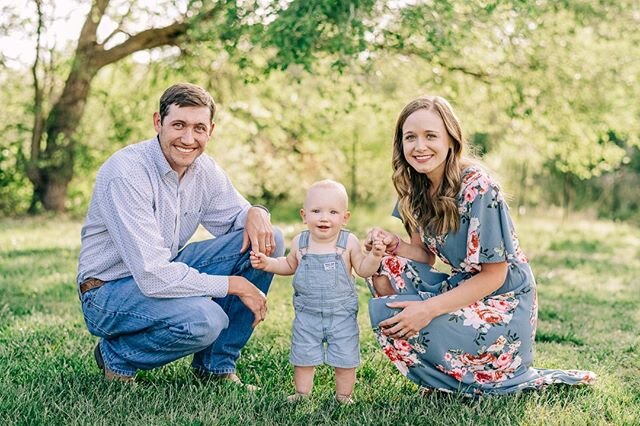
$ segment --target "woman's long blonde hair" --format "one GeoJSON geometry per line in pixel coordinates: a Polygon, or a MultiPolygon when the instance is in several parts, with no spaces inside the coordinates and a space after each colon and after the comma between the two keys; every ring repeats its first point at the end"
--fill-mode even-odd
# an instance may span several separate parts
{"type": "Polygon", "coordinates": [[[395,129],[392,164],[393,168],[393,182],[399,197],[399,211],[408,233],[424,231],[434,235],[440,235],[450,232],[456,232],[459,228],[459,218],[457,198],[461,185],[461,174],[462,168],[471,162],[462,157],[463,148],[465,144],[462,134],[460,123],[451,106],[444,98],[437,96],[425,96],[415,99],[405,106],[398,118],[395,129]],[[403,126],[408,117],[420,109],[437,111],[444,123],[452,144],[445,161],[444,176],[438,188],[433,188],[433,184],[425,174],[417,173],[405,159],[403,151],[403,126]]]}

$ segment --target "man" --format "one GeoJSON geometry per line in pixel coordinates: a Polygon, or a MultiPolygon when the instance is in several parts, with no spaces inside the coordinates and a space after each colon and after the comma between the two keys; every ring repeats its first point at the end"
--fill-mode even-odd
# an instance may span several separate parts
{"type": "Polygon", "coordinates": [[[215,102],[203,88],[189,84],[178,84],[166,89],[160,100],[159,111],[152,116],[157,137],[124,148],[112,155],[99,170],[92,198],[81,234],[82,241],[79,259],[78,283],[84,318],[90,332],[101,338],[94,351],[96,361],[108,380],[132,381],[137,370],[159,367],[184,356],[194,354],[192,367],[199,376],[225,378],[241,384],[236,372],[236,360],[256,325],[265,318],[267,307],[265,295],[274,275],[251,268],[248,248],[275,256],[283,255],[284,245],[281,233],[272,227],[268,211],[263,206],[252,206],[236,191],[222,169],[204,151],[214,129],[215,102]],[[185,245],[195,232],[200,223],[216,238],[185,245]]]}

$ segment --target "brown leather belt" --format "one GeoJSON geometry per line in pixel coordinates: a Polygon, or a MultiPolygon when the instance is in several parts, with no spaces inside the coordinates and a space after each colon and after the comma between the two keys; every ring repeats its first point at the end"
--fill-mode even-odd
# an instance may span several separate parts
{"type": "Polygon", "coordinates": [[[97,288],[101,287],[105,282],[96,278],[90,278],[85,281],[79,286],[80,294],[82,295],[88,291],[97,288]]]}

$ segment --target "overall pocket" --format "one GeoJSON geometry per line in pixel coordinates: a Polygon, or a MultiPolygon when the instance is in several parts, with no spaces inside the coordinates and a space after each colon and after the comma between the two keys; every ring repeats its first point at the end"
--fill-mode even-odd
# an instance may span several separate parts
{"type": "MultiPolygon", "coordinates": [[[[339,265],[336,259],[325,259],[327,260],[318,259],[317,261],[311,262],[306,262],[302,264],[302,272],[301,277],[305,287],[310,289],[317,290],[321,289],[330,290],[334,290],[337,285],[337,278],[339,265]]],[[[302,288],[298,291],[305,292],[302,288]]]]}

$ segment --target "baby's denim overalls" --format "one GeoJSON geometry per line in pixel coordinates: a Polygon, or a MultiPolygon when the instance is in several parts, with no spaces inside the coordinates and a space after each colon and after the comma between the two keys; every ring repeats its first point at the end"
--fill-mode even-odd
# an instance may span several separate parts
{"type": "Polygon", "coordinates": [[[336,245],[336,252],[324,254],[307,254],[309,243],[309,231],[302,231],[299,241],[299,249],[302,255],[293,280],[294,292],[293,301],[295,313],[290,361],[297,366],[315,366],[324,363],[334,367],[345,368],[352,368],[359,365],[359,331],[357,322],[358,298],[355,289],[355,280],[346,268],[342,255],[347,246],[349,231],[341,230],[336,245]],[[325,357],[324,341],[327,345],[325,357]]]}

